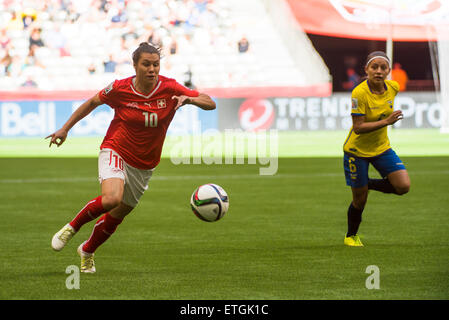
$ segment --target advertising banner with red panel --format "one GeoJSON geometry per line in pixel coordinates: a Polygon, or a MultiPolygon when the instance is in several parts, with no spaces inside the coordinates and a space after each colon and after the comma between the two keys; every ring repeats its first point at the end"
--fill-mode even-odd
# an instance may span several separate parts
{"type": "Polygon", "coordinates": [[[449,12],[449,1],[445,0],[287,0],[295,17],[306,33],[336,37],[375,40],[385,40],[390,37],[395,41],[437,41],[435,26],[449,23],[447,19],[449,12]]]}
{"type": "MultiPolygon", "coordinates": [[[[351,112],[351,99],[349,93],[335,93],[330,97],[285,97],[253,98],[217,99],[218,113],[218,125],[220,132],[229,129],[238,129],[248,132],[255,132],[273,129],[281,131],[345,130],[349,130],[352,125],[351,112]]],[[[429,92],[425,93],[400,93],[395,100],[395,108],[403,111],[404,119],[396,124],[394,128],[437,128],[441,127],[442,109],[434,93],[429,92]]]]}

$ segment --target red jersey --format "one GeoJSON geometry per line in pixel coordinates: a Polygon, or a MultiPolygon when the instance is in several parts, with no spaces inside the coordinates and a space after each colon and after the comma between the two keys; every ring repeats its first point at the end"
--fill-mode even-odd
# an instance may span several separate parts
{"type": "Polygon", "coordinates": [[[191,97],[197,97],[200,92],[184,87],[173,79],[159,75],[157,83],[152,92],[147,95],[138,92],[132,83],[135,76],[120,80],[116,80],[107,87],[99,92],[100,100],[114,109],[114,117],[109,126],[108,130],[100,148],[109,148],[115,151],[131,166],[141,169],[151,169],[156,167],[160,161],[161,153],[167,130],[175,114],[176,99],[172,99],[172,96],[185,95],[191,97]]]}

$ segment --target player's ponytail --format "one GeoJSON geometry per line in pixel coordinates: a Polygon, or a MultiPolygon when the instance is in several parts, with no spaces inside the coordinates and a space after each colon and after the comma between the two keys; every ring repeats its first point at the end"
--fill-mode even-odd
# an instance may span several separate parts
{"type": "Polygon", "coordinates": [[[160,59],[161,55],[161,49],[150,44],[151,43],[146,42],[142,42],[137,49],[133,52],[132,57],[134,65],[135,63],[136,65],[139,60],[141,55],[143,53],[157,54],[159,57],[160,59]]]}

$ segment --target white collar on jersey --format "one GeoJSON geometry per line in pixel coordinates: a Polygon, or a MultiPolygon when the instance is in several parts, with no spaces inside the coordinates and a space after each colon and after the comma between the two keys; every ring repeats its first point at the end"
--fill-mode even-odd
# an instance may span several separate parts
{"type": "Polygon", "coordinates": [[[159,88],[162,82],[159,80],[159,76],[157,82],[157,83],[155,87],[150,93],[149,95],[144,95],[141,93],[139,93],[135,87],[135,82],[136,78],[135,75],[132,79],[132,83],[130,86],[133,92],[137,95],[142,97],[146,99],[149,99],[159,88]]]}

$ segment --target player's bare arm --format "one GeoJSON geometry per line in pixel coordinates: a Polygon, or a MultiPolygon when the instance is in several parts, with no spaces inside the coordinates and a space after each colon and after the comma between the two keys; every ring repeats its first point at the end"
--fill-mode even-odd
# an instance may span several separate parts
{"type": "Polygon", "coordinates": [[[353,129],[356,134],[367,133],[377,130],[386,126],[391,125],[395,123],[399,120],[403,118],[402,110],[396,110],[389,116],[387,118],[376,121],[370,122],[365,122],[365,116],[355,115],[352,116],[353,122],[353,129]]]}
{"type": "Polygon", "coordinates": [[[186,104],[192,104],[197,106],[204,110],[212,110],[216,108],[216,105],[214,101],[207,94],[201,93],[200,93],[198,97],[189,97],[184,95],[178,96],[173,96],[172,99],[177,99],[178,101],[176,107],[175,105],[175,110],[186,104]]]}
{"type": "Polygon", "coordinates": [[[56,144],[58,147],[63,144],[66,139],[68,133],[71,128],[78,122],[85,117],[90,113],[97,107],[102,104],[103,104],[99,97],[97,93],[95,96],[91,98],[86,101],[76,110],[73,113],[64,125],[60,129],[46,137],[45,139],[52,137],[51,138],[49,145],[50,148],[52,144],[56,144]]]}

